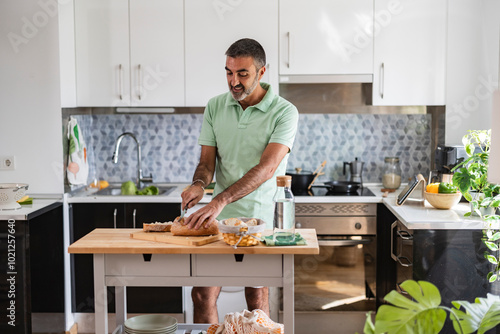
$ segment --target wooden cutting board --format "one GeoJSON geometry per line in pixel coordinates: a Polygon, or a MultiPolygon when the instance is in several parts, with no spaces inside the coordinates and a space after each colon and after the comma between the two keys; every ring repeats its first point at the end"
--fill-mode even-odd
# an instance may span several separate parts
{"type": "Polygon", "coordinates": [[[213,235],[209,236],[173,236],[171,232],[149,232],[139,231],[139,232],[130,233],[130,237],[134,239],[159,242],[169,243],[182,245],[195,246],[199,246],[215,242],[219,240],[223,239],[222,234],[213,235]]]}

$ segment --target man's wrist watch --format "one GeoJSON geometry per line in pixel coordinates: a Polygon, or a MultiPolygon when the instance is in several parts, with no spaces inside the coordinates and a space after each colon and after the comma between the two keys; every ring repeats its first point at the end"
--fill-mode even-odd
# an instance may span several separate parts
{"type": "Polygon", "coordinates": [[[205,190],[205,185],[206,185],[204,181],[200,179],[196,179],[198,180],[194,180],[191,185],[192,186],[196,185],[194,184],[199,184],[203,191],[205,190]]]}

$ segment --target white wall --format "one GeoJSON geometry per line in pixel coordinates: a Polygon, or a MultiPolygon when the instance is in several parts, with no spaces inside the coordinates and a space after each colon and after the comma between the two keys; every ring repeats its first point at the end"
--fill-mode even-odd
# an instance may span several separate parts
{"type": "Polygon", "coordinates": [[[8,182],[29,183],[29,194],[62,194],[64,190],[63,183],[63,171],[62,134],[60,92],[57,4],[56,0],[1,0],[0,5],[0,151],[0,156],[14,155],[16,160],[16,169],[12,171],[0,170],[0,182],[8,182]]]}
{"type": "Polygon", "coordinates": [[[449,0],[447,53],[446,112],[446,131],[445,144],[450,145],[460,145],[462,136],[469,130],[490,129],[492,94],[498,86],[499,67],[498,60],[499,55],[500,1],[496,0],[449,0]]]}

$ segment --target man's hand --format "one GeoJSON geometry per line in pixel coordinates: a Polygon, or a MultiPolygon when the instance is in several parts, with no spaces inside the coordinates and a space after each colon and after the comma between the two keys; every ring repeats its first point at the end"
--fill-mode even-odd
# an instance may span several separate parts
{"type": "Polygon", "coordinates": [[[187,208],[191,208],[195,205],[203,198],[204,194],[204,190],[199,186],[195,185],[192,185],[189,187],[181,193],[182,202],[181,207],[182,209],[187,208]]]}
{"type": "Polygon", "coordinates": [[[184,217],[184,224],[193,229],[199,229],[202,225],[206,227],[212,222],[216,221],[217,216],[218,216],[224,207],[224,205],[219,204],[219,202],[214,199],[209,203],[205,206],[198,210],[192,213],[191,215],[184,217]]]}

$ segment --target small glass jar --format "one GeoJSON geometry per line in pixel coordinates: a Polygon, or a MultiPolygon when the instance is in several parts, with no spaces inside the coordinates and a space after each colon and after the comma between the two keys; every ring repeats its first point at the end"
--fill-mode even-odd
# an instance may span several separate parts
{"type": "Polygon", "coordinates": [[[398,157],[385,157],[383,170],[382,177],[382,183],[385,189],[399,189],[401,182],[401,170],[398,157]]]}

